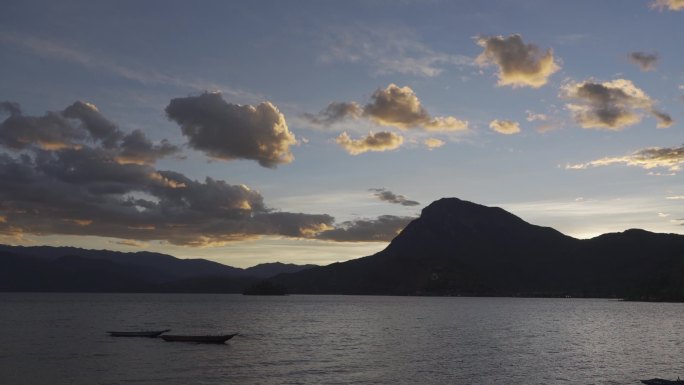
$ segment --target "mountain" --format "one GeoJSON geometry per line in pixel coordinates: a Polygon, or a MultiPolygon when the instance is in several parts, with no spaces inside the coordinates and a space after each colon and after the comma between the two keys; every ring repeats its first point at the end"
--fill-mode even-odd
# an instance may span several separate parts
{"type": "Polygon", "coordinates": [[[181,259],[165,254],[149,252],[138,252],[130,253],[105,250],[91,250],[72,247],[61,247],[39,246],[28,247],[0,245],[0,251],[7,251],[18,254],[32,256],[48,260],[54,260],[66,255],[79,256],[83,258],[109,261],[114,263],[128,265],[157,270],[166,279],[183,279],[209,275],[242,276],[245,270],[202,259],[181,259]]]}
{"type": "Polygon", "coordinates": [[[165,254],[146,252],[127,253],[104,250],[91,250],[69,247],[55,247],[43,246],[29,247],[0,245],[0,291],[29,291],[104,292],[194,292],[217,293],[240,293],[261,280],[282,273],[295,272],[312,266],[275,263],[258,265],[247,269],[237,268],[202,259],[181,259],[165,254]]]}
{"type": "Polygon", "coordinates": [[[424,208],[419,218],[413,221],[382,251],[371,256],[275,277],[273,281],[286,287],[290,293],[325,293],[348,294],[517,296],[552,296],[609,297],[672,300],[684,300],[684,235],[656,234],[641,230],[630,230],[620,233],[607,234],[588,240],[579,240],[565,235],[551,228],[532,225],[500,208],[484,206],[454,198],[443,198],[424,208]]]}
{"type": "Polygon", "coordinates": [[[260,278],[268,278],[285,273],[293,273],[319,266],[311,264],[304,265],[290,264],[286,264],[279,262],[275,262],[273,263],[265,263],[244,269],[243,275],[260,278]]]}
{"type": "Polygon", "coordinates": [[[5,252],[0,253],[0,291],[83,292],[121,292],[140,291],[154,281],[148,276],[149,272],[135,267],[117,264],[104,260],[88,259],[76,256],[65,256],[50,260],[39,259],[5,252]]]}
{"type": "Polygon", "coordinates": [[[445,198],[434,202],[423,209],[420,217],[410,223],[383,251],[367,257],[321,267],[270,263],[242,269],[200,259],[180,259],[164,254],[146,252],[130,253],[62,247],[21,247],[0,245],[0,291],[187,292],[218,293],[240,293],[248,289],[264,286],[281,288],[290,293],[331,294],[514,296],[575,297],[597,297],[654,300],[684,301],[684,235],[661,234],[635,229],[602,235],[591,239],[581,240],[567,236],[551,228],[533,225],[500,208],[484,206],[454,198],[445,198]]]}

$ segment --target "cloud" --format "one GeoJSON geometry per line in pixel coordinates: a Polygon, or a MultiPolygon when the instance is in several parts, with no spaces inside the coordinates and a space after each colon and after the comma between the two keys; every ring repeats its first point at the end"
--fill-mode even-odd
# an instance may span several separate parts
{"type": "Polygon", "coordinates": [[[119,77],[145,85],[161,85],[188,88],[198,91],[202,91],[219,89],[234,96],[254,100],[263,99],[260,95],[207,81],[180,77],[154,70],[150,70],[123,65],[111,58],[104,57],[101,52],[90,52],[80,49],[76,49],[62,42],[25,35],[5,33],[0,33],[0,44],[11,45],[23,49],[32,54],[40,57],[59,60],[78,65],[84,68],[102,71],[119,77]]]}
{"type": "Polygon", "coordinates": [[[220,93],[203,93],[203,95],[172,99],[165,110],[168,117],[180,125],[183,134],[188,138],[190,147],[202,151],[211,157],[224,160],[243,159],[256,160],[262,167],[275,168],[278,164],[290,163],[294,158],[289,148],[296,143],[296,138],[289,130],[283,114],[270,102],[264,102],[256,106],[232,104],[225,101],[220,93]]]}
{"type": "Polygon", "coordinates": [[[382,201],[391,203],[398,204],[405,206],[416,206],[420,204],[419,202],[413,200],[409,200],[409,199],[402,195],[395,194],[392,192],[383,188],[374,188],[368,190],[374,192],[373,195],[382,201]]]}
{"type": "Polygon", "coordinates": [[[659,58],[655,52],[650,54],[642,52],[633,52],[628,55],[631,62],[635,64],[643,71],[654,71],[659,58]]]}
{"type": "Polygon", "coordinates": [[[68,148],[80,148],[87,145],[97,144],[109,153],[112,158],[123,162],[128,161],[147,163],[153,163],[160,158],[178,153],[181,149],[164,139],[158,144],[154,144],[140,129],[127,134],[123,132],[112,122],[102,115],[95,105],[87,102],[78,101],[61,111],[51,111],[41,116],[27,116],[22,113],[19,104],[7,102],[0,103],[0,112],[10,113],[8,117],[0,123],[0,145],[13,150],[22,150],[34,147],[38,147],[44,150],[68,148]]]}
{"type": "Polygon", "coordinates": [[[268,235],[296,238],[360,241],[386,240],[393,224],[401,222],[390,217],[337,224],[331,215],[279,211],[267,206],[262,195],[249,187],[207,177],[203,181],[191,179],[178,172],[158,169],[153,164],[158,158],[176,152],[176,147],[165,141],[154,145],[139,129],[125,135],[116,125],[102,116],[95,106],[84,102],[75,103],[63,111],[49,112],[42,116],[25,116],[17,103],[0,103],[3,112],[9,115],[0,125],[0,181],[0,236],[19,238],[26,234],[97,236],[117,238],[121,244],[134,245],[153,240],[188,246],[211,246],[268,235]]]}
{"type": "Polygon", "coordinates": [[[675,196],[669,196],[665,198],[668,200],[684,200],[684,195],[679,195],[675,196]]]}
{"type": "Polygon", "coordinates": [[[527,109],[526,113],[527,115],[526,120],[530,122],[537,121],[547,121],[549,117],[545,114],[537,113],[535,113],[527,109]]]}
{"type": "Polygon", "coordinates": [[[370,132],[369,135],[364,138],[353,140],[345,131],[336,138],[336,142],[347,151],[350,155],[356,155],[371,151],[376,152],[382,152],[399,148],[403,144],[404,138],[401,136],[391,132],[380,132],[376,133],[370,132]]]}
{"type": "Polygon", "coordinates": [[[342,242],[373,242],[390,241],[399,234],[404,227],[415,218],[389,215],[383,215],[375,219],[362,219],[344,222],[334,229],[321,232],[317,236],[318,239],[342,242]]]}
{"type": "Polygon", "coordinates": [[[452,116],[432,117],[428,112],[410,87],[400,87],[395,84],[390,84],[385,88],[377,88],[371,96],[371,101],[362,107],[354,102],[334,102],[330,104],[323,110],[317,114],[305,114],[304,117],[312,123],[322,125],[329,125],[349,117],[354,118],[363,117],[378,125],[396,128],[404,130],[418,128],[432,132],[446,132],[463,131],[468,129],[468,122],[452,116]]]}
{"type": "Polygon", "coordinates": [[[117,241],[111,242],[118,245],[140,248],[148,246],[148,244],[144,242],[141,242],[133,240],[121,240],[117,241]]]}
{"type": "Polygon", "coordinates": [[[164,139],[158,144],[155,144],[148,138],[144,134],[141,130],[135,130],[123,137],[120,147],[121,150],[116,157],[119,162],[126,163],[154,163],[159,159],[178,153],[181,150],[176,146],[171,144],[168,140],[164,139]]]}
{"type": "Polygon", "coordinates": [[[77,101],[65,109],[61,114],[67,118],[78,119],[81,123],[81,129],[87,131],[93,139],[102,141],[104,146],[109,147],[114,146],[116,141],[120,140],[122,133],[117,129],[116,125],[107,119],[102,115],[94,104],[85,102],[77,101]]]}
{"type": "Polygon", "coordinates": [[[441,147],[446,143],[444,141],[436,138],[428,138],[423,141],[424,145],[430,150],[441,147]]]}
{"type": "Polygon", "coordinates": [[[243,185],[234,185],[208,177],[203,181],[193,180],[177,172],[156,169],[152,164],[159,158],[176,152],[177,148],[166,141],[154,145],[139,129],[126,135],[89,103],[77,102],[63,111],[49,112],[39,117],[23,115],[18,104],[5,102],[0,106],[9,116],[0,125],[0,177],[2,184],[0,194],[0,234],[33,234],[40,235],[63,234],[103,236],[135,241],[161,240],[178,245],[204,246],[266,235],[311,238],[320,232],[334,228],[334,218],[326,214],[311,214],[280,212],[266,206],[261,194],[243,185]]]}
{"type": "Polygon", "coordinates": [[[684,9],[684,0],[655,0],[651,5],[651,7],[661,9],[659,10],[668,9],[674,11],[676,11],[684,9]]]}
{"type": "Polygon", "coordinates": [[[494,120],[490,122],[489,127],[495,131],[502,134],[509,135],[516,134],[520,132],[521,130],[518,122],[507,120],[494,120]]]}
{"type": "Polygon", "coordinates": [[[324,109],[317,114],[304,113],[303,117],[313,124],[319,125],[328,126],[348,118],[359,118],[363,111],[360,105],[355,102],[332,102],[324,109]]]}
{"type": "Polygon", "coordinates": [[[630,166],[634,166],[649,170],[656,168],[663,168],[672,172],[679,171],[684,163],[684,146],[679,147],[663,148],[655,147],[642,149],[637,151],[630,155],[618,157],[607,157],[585,163],[571,165],[567,165],[565,169],[584,169],[592,167],[606,166],[616,164],[624,164],[630,166]]]}
{"type": "Polygon", "coordinates": [[[390,84],[385,89],[379,88],[371,95],[371,102],[364,106],[363,114],[378,125],[394,127],[401,129],[407,129],[417,127],[421,127],[427,131],[461,131],[467,129],[468,125],[467,121],[462,121],[452,116],[440,117],[432,117],[422,105],[412,89],[408,87],[400,87],[394,84],[390,84]]]}
{"type": "Polygon", "coordinates": [[[499,67],[498,80],[498,86],[526,87],[539,88],[547,83],[549,77],[561,68],[554,59],[553,52],[550,48],[543,52],[534,44],[524,44],[520,35],[515,34],[505,38],[501,36],[487,37],[479,37],[476,42],[485,50],[476,58],[476,63],[482,66],[494,64],[499,67]]]}
{"type": "Polygon", "coordinates": [[[673,122],[672,118],[667,114],[656,109],[655,103],[645,92],[634,85],[630,80],[622,79],[617,79],[612,81],[600,83],[593,81],[585,81],[580,83],[570,82],[561,86],[561,97],[577,102],[566,104],[574,119],[581,127],[613,130],[617,131],[641,121],[641,112],[644,111],[654,116],[658,121],[657,127],[662,128],[669,127],[673,122]]]}
{"type": "Polygon", "coordinates": [[[353,63],[369,66],[376,75],[400,74],[427,77],[434,77],[439,75],[447,68],[451,66],[462,67],[472,65],[472,59],[466,56],[437,52],[421,42],[414,32],[406,28],[376,26],[370,27],[356,26],[330,27],[320,40],[323,51],[318,57],[318,61],[322,63],[332,63],[336,62],[353,63]]]}

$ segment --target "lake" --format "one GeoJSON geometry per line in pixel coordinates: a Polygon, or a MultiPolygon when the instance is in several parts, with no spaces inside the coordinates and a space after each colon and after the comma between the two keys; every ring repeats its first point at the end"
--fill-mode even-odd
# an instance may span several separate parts
{"type": "Polygon", "coordinates": [[[684,377],[684,304],[622,302],[613,300],[563,299],[323,296],[249,297],[238,295],[168,294],[130,294],[0,293],[0,385],[116,384],[514,384],[639,384],[639,379],[684,377]],[[108,337],[106,330],[167,329],[179,334],[241,333],[223,346],[165,342],[160,339],[108,337]]]}

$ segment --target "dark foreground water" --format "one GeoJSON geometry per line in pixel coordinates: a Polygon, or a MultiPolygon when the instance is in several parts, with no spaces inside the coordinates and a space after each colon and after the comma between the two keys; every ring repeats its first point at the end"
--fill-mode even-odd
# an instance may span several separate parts
{"type": "Polygon", "coordinates": [[[246,297],[238,295],[114,294],[0,294],[0,385],[119,384],[419,384],[638,384],[640,379],[656,377],[673,378],[684,375],[684,304],[636,303],[605,300],[549,299],[322,296],[246,297]],[[165,342],[160,339],[108,338],[106,330],[171,328],[175,333],[242,333],[223,346],[165,342]]]}

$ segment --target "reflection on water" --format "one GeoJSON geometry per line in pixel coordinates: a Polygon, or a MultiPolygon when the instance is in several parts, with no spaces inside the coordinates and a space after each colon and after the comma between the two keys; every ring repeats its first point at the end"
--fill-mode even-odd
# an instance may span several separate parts
{"type": "Polygon", "coordinates": [[[289,384],[356,383],[431,384],[637,384],[639,379],[656,377],[673,378],[684,375],[684,305],[572,299],[459,298],[327,296],[249,297],[237,295],[116,294],[4,294],[0,296],[0,384],[289,384]],[[166,343],[159,339],[108,337],[106,330],[150,330],[170,328],[174,334],[211,334],[241,332],[225,345],[166,343]]]}

